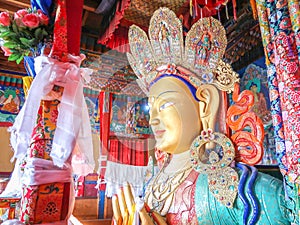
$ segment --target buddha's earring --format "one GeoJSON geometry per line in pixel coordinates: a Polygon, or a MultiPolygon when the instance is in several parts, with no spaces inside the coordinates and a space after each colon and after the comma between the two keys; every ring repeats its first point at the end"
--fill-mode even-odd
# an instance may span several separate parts
{"type": "Polygon", "coordinates": [[[235,157],[235,150],[233,145],[231,141],[228,137],[221,133],[215,132],[213,133],[210,129],[207,131],[202,131],[198,137],[194,139],[190,149],[191,157],[191,162],[193,169],[199,173],[204,173],[208,175],[208,183],[209,189],[217,201],[218,201],[227,207],[232,208],[238,191],[238,187],[239,179],[237,172],[232,168],[230,166],[235,157]],[[222,147],[222,151],[218,152],[213,150],[208,153],[208,162],[206,163],[200,160],[204,157],[199,154],[199,149],[204,145],[209,142],[213,142],[217,144],[222,147]]]}

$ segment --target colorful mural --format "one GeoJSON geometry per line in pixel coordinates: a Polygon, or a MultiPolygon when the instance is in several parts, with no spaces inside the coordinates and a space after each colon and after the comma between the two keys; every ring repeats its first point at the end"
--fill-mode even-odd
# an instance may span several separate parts
{"type": "Polygon", "coordinates": [[[150,118],[147,98],[142,98],[133,104],[129,111],[129,116],[127,124],[128,132],[128,133],[141,134],[149,134],[151,133],[151,129],[149,123],[149,118],[150,118]]]}
{"type": "Polygon", "coordinates": [[[99,98],[98,100],[99,95],[99,91],[96,91],[88,88],[84,88],[84,96],[86,104],[87,104],[89,117],[90,117],[90,121],[92,133],[99,134],[100,132],[99,110],[99,98]]]}
{"type": "Polygon", "coordinates": [[[242,75],[241,82],[240,84],[242,89],[246,89],[252,91],[253,95],[254,95],[255,101],[253,108],[252,106],[252,111],[256,113],[260,118],[263,121],[265,128],[271,126],[272,122],[271,114],[270,113],[270,102],[268,90],[267,73],[266,69],[263,68],[254,64],[251,64],[246,67],[245,71],[242,75]]]}
{"type": "Polygon", "coordinates": [[[244,68],[239,73],[241,77],[240,83],[241,87],[241,90],[249,90],[253,93],[255,101],[254,105],[251,110],[257,114],[263,122],[264,126],[265,133],[264,144],[264,154],[263,158],[261,162],[262,165],[277,165],[276,154],[276,149],[274,135],[274,130],[273,126],[271,113],[270,108],[270,99],[268,89],[269,89],[268,84],[266,67],[264,63],[264,58],[262,58],[244,68]]]}
{"type": "Polygon", "coordinates": [[[113,132],[113,135],[126,136],[136,136],[134,137],[140,136],[147,135],[151,134],[151,129],[149,125],[149,111],[147,103],[147,98],[142,98],[133,96],[121,95],[113,95],[113,99],[112,108],[110,128],[111,132],[113,132]]]}
{"type": "Polygon", "coordinates": [[[25,99],[24,98],[24,94],[22,86],[22,80],[21,78],[17,78],[7,74],[0,74],[0,126],[5,126],[13,124],[14,121],[16,116],[19,112],[24,103],[25,99]]]}
{"type": "MultiPolygon", "coordinates": [[[[16,117],[23,105],[25,100],[25,93],[24,95],[22,76],[0,72],[0,126],[9,126],[13,124],[16,117]]],[[[99,112],[98,101],[99,91],[90,89],[88,88],[84,88],[84,95],[88,109],[91,124],[91,128],[93,133],[99,134],[100,125],[99,118],[99,112]]]]}

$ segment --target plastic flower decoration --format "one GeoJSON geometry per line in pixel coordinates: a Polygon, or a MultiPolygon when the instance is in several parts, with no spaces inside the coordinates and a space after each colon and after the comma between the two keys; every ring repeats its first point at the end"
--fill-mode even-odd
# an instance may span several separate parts
{"type": "Polygon", "coordinates": [[[10,61],[15,61],[19,64],[25,56],[31,55],[35,57],[39,52],[44,44],[50,40],[51,35],[51,29],[49,25],[49,20],[48,16],[44,14],[41,10],[30,9],[23,9],[19,10],[12,16],[7,12],[0,12],[0,45],[3,51],[5,56],[9,56],[8,59],[10,61]]]}

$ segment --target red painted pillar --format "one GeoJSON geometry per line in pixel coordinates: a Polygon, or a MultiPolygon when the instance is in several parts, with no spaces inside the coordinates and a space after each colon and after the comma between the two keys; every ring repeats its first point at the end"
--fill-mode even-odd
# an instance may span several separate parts
{"type": "Polygon", "coordinates": [[[76,55],[79,55],[80,51],[81,30],[82,18],[83,4],[83,0],[66,0],[67,12],[67,24],[68,40],[67,38],[68,53],[76,55]]]}

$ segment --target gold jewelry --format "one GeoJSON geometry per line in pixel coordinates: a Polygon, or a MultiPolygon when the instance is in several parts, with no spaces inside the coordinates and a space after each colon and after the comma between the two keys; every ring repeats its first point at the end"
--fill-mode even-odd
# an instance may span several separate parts
{"type": "Polygon", "coordinates": [[[185,165],[170,176],[164,173],[167,162],[166,162],[153,181],[148,187],[147,193],[145,197],[151,209],[158,212],[163,215],[168,212],[172,204],[175,192],[180,185],[186,178],[189,174],[192,168],[191,165],[185,166],[190,163],[187,161],[185,165]]]}
{"type": "Polygon", "coordinates": [[[230,165],[234,159],[235,155],[235,150],[233,144],[230,139],[223,134],[217,132],[213,133],[210,129],[207,131],[202,131],[201,135],[196,138],[193,142],[191,146],[191,162],[193,169],[199,173],[204,173],[208,175],[208,181],[209,189],[217,201],[218,201],[227,207],[232,208],[236,197],[237,196],[239,179],[238,175],[236,171],[230,167],[230,165]],[[223,148],[221,152],[211,151],[209,154],[207,163],[201,161],[199,154],[199,148],[209,142],[213,142],[219,144],[223,148]]]}
{"type": "Polygon", "coordinates": [[[149,39],[144,31],[137,26],[132,25],[129,30],[129,41],[131,53],[127,54],[128,60],[135,73],[138,77],[137,82],[144,92],[148,93],[149,86],[153,80],[163,74],[175,74],[187,80],[196,87],[206,83],[211,83],[221,90],[229,92],[233,91],[234,83],[239,81],[238,74],[232,70],[230,65],[222,61],[222,58],[226,49],[227,43],[226,33],[224,28],[220,22],[212,17],[202,18],[192,26],[186,37],[185,46],[184,45],[182,27],[181,21],[176,17],[175,13],[167,8],[160,8],[154,12],[150,21],[149,30],[149,39]]]}

